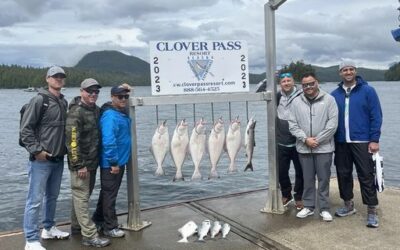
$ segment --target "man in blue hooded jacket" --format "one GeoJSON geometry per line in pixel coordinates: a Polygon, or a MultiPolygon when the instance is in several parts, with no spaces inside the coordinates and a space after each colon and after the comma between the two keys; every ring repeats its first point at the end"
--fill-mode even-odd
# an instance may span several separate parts
{"type": "Polygon", "coordinates": [[[111,97],[112,101],[104,104],[101,109],[100,125],[102,138],[101,143],[101,156],[100,161],[101,173],[101,189],[96,210],[92,218],[95,223],[103,228],[104,235],[111,237],[123,237],[125,234],[119,227],[118,221],[115,208],[117,195],[120,187],[126,165],[131,155],[131,141],[130,126],[131,122],[127,112],[130,89],[129,85],[124,84],[119,86],[115,86],[111,88],[111,97]]]}
{"type": "Polygon", "coordinates": [[[339,73],[342,79],[337,89],[332,92],[338,106],[339,112],[339,120],[338,127],[335,137],[335,160],[340,196],[344,201],[344,207],[337,209],[335,215],[339,217],[343,217],[357,213],[353,201],[353,163],[355,166],[360,185],[363,204],[368,205],[368,210],[367,227],[375,228],[379,226],[379,222],[377,212],[378,201],[376,188],[374,182],[374,164],[372,158],[372,154],[379,151],[379,141],[381,132],[382,118],[382,112],[380,102],[377,94],[374,88],[372,87],[357,74],[354,62],[348,61],[343,61],[339,66],[339,73]]]}

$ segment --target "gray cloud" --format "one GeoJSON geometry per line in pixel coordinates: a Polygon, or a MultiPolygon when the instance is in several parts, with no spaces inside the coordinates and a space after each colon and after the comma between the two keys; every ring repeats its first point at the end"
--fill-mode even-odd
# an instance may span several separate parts
{"type": "MultiPolygon", "coordinates": [[[[238,39],[247,41],[249,49],[249,62],[252,72],[265,72],[264,13],[263,6],[268,1],[260,0],[132,0],[68,0],[1,0],[0,5],[0,63],[45,66],[56,64],[72,66],[87,52],[106,49],[126,51],[148,61],[148,42],[156,40],[218,40],[238,39]]],[[[387,1],[361,0],[346,1],[342,0],[331,2],[316,0],[289,0],[276,11],[277,65],[285,64],[298,60],[303,60],[307,63],[328,66],[335,64],[342,58],[351,58],[365,66],[384,68],[391,63],[400,59],[397,55],[398,45],[391,37],[390,30],[399,26],[397,18],[398,13],[396,3],[387,3],[387,1]]]]}

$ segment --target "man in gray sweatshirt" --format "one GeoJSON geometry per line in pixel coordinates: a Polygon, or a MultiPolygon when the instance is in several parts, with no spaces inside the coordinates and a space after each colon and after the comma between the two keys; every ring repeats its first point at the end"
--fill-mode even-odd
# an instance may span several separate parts
{"type": "Polygon", "coordinates": [[[64,164],[64,155],[66,154],[65,137],[65,125],[67,106],[67,102],[61,93],[61,89],[65,84],[66,75],[63,69],[57,66],[53,66],[48,71],[46,77],[48,88],[39,90],[39,94],[32,98],[26,108],[23,116],[21,120],[20,134],[20,138],[29,155],[28,172],[29,184],[24,215],[24,223],[23,227],[26,241],[25,250],[42,250],[46,249],[40,244],[40,239],[65,239],[69,237],[69,233],[61,231],[56,227],[54,218],[56,210],[56,204],[60,189],[64,164]],[[39,214],[40,210],[43,211],[42,218],[43,229],[41,234],[39,234],[40,230],[39,214]]]}
{"type": "Polygon", "coordinates": [[[291,133],[296,137],[296,148],[299,154],[299,158],[302,166],[304,182],[303,199],[304,207],[296,216],[301,219],[314,214],[315,204],[316,204],[315,175],[318,179],[318,188],[317,193],[319,201],[320,211],[321,218],[325,221],[332,221],[332,217],[330,213],[329,190],[329,184],[330,180],[332,159],[334,148],[334,141],[333,137],[337,128],[338,120],[338,111],[336,103],[333,97],[319,88],[318,81],[314,73],[307,73],[302,76],[301,81],[303,92],[299,97],[294,99],[290,108],[289,128],[291,133]]]}

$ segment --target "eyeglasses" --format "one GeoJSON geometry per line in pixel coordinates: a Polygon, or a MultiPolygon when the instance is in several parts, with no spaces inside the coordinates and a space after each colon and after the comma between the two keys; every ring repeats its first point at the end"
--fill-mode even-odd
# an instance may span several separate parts
{"type": "Polygon", "coordinates": [[[129,95],[116,95],[116,97],[120,100],[126,99],[125,100],[129,99],[129,95]]]}
{"type": "Polygon", "coordinates": [[[84,89],[85,91],[86,92],[91,95],[98,95],[100,91],[101,90],[95,89],[84,89]]]}
{"type": "Polygon", "coordinates": [[[314,86],[316,82],[317,81],[313,81],[313,82],[306,83],[302,83],[302,88],[305,89],[305,88],[314,87],[314,86]]]}
{"type": "Polygon", "coordinates": [[[291,78],[292,76],[293,78],[292,73],[288,72],[286,73],[281,73],[279,76],[280,79],[287,77],[291,78]]]}

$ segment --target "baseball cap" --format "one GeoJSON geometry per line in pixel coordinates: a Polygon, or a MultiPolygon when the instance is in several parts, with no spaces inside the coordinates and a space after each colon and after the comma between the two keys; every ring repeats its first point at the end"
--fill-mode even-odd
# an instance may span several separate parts
{"type": "Polygon", "coordinates": [[[119,86],[115,86],[111,88],[111,95],[118,95],[123,94],[130,93],[130,90],[126,88],[119,86]]]}
{"type": "Polygon", "coordinates": [[[95,79],[91,78],[88,78],[84,80],[81,83],[81,87],[82,89],[86,89],[90,87],[95,86],[99,88],[101,88],[101,86],[95,79]]]}
{"type": "Polygon", "coordinates": [[[342,61],[339,65],[339,70],[340,72],[343,68],[347,67],[351,67],[356,68],[356,66],[354,62],[353,61],[345,60],[346,61],[342,61]]]}
{"type": "Polygon", "coordinates": [[[46,77],[50,77],[55,75],[58,74],[63,74],[65,78],[66,76],[65,72],[61,67],[57,66],[53,66],[48,69],[46,77]]]}

